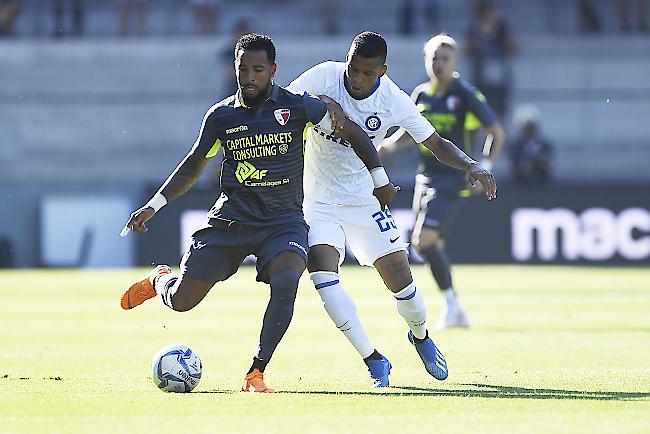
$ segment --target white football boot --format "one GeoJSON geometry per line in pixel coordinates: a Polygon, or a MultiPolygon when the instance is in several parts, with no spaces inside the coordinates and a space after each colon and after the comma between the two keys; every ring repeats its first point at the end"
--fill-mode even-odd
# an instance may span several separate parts
{"type": "Polygon", "coordinates": [[[436,329],[441,329],[459,327],[469,327],[469,321],[460,303],[456,297],[445,297],[445,301],[439,319],[436,324],[436,329]]]}

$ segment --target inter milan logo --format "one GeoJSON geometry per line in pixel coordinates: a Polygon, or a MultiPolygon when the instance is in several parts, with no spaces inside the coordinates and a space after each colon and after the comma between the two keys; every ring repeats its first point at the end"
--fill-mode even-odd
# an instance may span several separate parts
{"type": "Polygon", "coordinates": [[[373,131],[377,131],[381,126],[381,121],[379,117],[375,115],[370,115],[365,121],[365,125],[368,130],[373,131]]]}
{"type": "Polygon", "coordinates": [[[283,126],[287,123],[290,117],[290,109],[278,109],[273,112],[278,123],[283,126]]]}

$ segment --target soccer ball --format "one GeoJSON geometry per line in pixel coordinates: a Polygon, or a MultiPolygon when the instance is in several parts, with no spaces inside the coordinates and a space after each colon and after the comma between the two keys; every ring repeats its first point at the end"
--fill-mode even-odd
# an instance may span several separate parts
{"type": "Polygon", "coordinates": [[[157,387],[166,392],[178,392],[183,393],[192,391],[198,384],[200,380],[202,371],[202,364],[198,354],[185,345],[179,344],[173,344],[160,349],[154,356],[152,362],[152,378],[157,387]]]}

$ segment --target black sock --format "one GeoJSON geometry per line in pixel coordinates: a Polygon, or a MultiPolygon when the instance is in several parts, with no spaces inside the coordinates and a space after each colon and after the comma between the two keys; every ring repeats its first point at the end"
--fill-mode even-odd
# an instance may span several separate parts
{"type": "Polygon", "coordinates": [[[445,250],[441,250],[435,246],[431,246],[426,249],[419,251],[429,265],[433,275],[441,291],[443,291],[453,286],[452,285],[450,266],[450,261],[445,250]]]}
{"type": "Polygon", "coordinates": [[[253,361],[253,362],[250,368],[246,374],[250,374],[254,369],[258,369],[263,373],[268,363],[268,361],[262,360],[254,356],[253,361]]]}
{"type": "Polygon", "coordinates": [[[368,363],[368,360],[380,360],[382,357],[382,355],[375,349],[371,355],[363,359],[366,364],[368,363]]]}
{"type": "Polygon", "coordinates": [[[269,362],[277,346],[284,335],[290,323],[292,318],[299,277],[298,273],[292,271],[288,271],[277,274],[270,279],[271,292],[271,296],[264,315],[259,344],[258,351],[255,357],[261,361],[269,362]]]}
{"type": "Polygon", "coordinates": [[[427,329],[425,337],[422,339],[420,339],[418,338],[414,336],[416,335],[412,335],[413,338],[416,343],[421,343],[428,339],[429,338],[428,334],[428,330],[427,329]]]}

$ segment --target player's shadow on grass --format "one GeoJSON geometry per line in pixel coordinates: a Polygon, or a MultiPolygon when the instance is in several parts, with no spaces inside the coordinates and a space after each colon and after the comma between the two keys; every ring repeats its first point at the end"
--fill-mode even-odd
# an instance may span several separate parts
{"type": "MultiPolygon", "coordinates": [[[[405,386],[395,386],[375,391],[279,391],[275,393],[289,394],[334,395],[364,395],[381,397],[382,396],[444,396],[478,398],[521,399],[563,399],[619,401],[644,400],[650,399],[650,393],[640,392],[592,391],[583,391],[569,390],[514,387],[474,383],[460,384],[460,386],[472,387],[467,389],[446,389],[405,386]]],[[[197,393],[220,393],[227,394],[236,392],[229,390],[213,390],[211,391],[202,391],[197,393]]]]}

